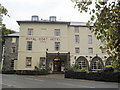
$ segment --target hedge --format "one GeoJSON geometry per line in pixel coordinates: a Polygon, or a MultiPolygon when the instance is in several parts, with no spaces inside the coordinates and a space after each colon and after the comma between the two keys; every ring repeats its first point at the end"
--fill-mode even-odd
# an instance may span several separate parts
{"type": "Polygon", "coordinates": [[[84,72],[78,72],[70,71],[66,71],[65,74],[65,78],[79,79],[93,80],[97,81],[101,81],[112,82],[116,82],[120,83],[120,72],[92,72],[88,73],[84,72]]]}
{"type": "Polygon", "coordinates": [[[47,70],[41,71],[28,70],[20,70],[14,71],[16,70],[13,70],[9,71],[2,71],[2,74],[12,74],[25,75],[47,75],[48,73],[48,71],[47,70]]]}

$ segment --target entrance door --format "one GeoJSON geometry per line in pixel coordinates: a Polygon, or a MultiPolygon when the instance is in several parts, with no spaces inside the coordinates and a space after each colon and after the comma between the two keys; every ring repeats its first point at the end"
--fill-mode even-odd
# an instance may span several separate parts
{"type": "Polygon", "coordinates": [[[53,62],[54,62],[54,71],[57,72],[61,72],[61,62],[60,58],[56,57],[53,62]]]}
{"type": "Polygon", "coordinates": [[[57,72],[61,72],[61,62],[54,62],[54,71],[57,72]]]}

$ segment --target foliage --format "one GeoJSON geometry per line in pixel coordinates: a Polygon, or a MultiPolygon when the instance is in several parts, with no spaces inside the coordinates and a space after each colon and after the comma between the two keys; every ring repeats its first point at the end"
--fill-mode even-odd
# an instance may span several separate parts
{"type": "Polygon", "coordinates": [[[98,40],[104,40],[102,41],[106,43],[102,43],[101,47],[100,45],[100,49],[105,49],[109,56],[110,55],[111,55],[115,61],[115,66],[116,66],[115,68],[119,70],[120,70],[120,0],[110,0],[112,1],[106,0],[96,0],[93,5],[92,3],[94,3],[90,0],[71,0],[76,3],[75,6],[78,7],[78,8],[81,13],[84,12],[88,12],[91,16],[90,20],[88,21],[87,25],[92,32],[94,32],[95,35],[98,40]],[[94,8],[90,8],[90,5],[94,6],[94,8]],[[91,28],[91,23],[94,26],[92,27],[91,28]]]}
{"type": "Polygon", "coordinates": [[[63,69],[66,71],[74,71],[74,68],[71,66],[67,66],[63,69]]]}
{"type": "Polygon", "coordinates": [[[44,68],[39,64],[38,68],[37,66],[35,66],[34,71],[45,71],[47,69],[44,68]]]}
{"type": "Polygon", "coordinates": [[[2,30],[2,45],[4,45],[5,41],[5,36],[7,36],[9,34],[15,33],[15,31],[13,30],[7,29],[3,23],[2,30]]]}
{"type": "Polygon", "coordinates": [[[105,65],[104,71],[107,72],[114,72],[114,69],[112,65],[107,65],[106,67],[105,65]]]}
{"type": "MultiPolygon", "coordinates": [[[[0,16],[5,15],[7,15],[10,16],[6,13],[8,13],[7,9],[5,8],[0,4],[0,16]]],[[[0,25],[2,25],[2,21],[0,19],[0,25]]]]}

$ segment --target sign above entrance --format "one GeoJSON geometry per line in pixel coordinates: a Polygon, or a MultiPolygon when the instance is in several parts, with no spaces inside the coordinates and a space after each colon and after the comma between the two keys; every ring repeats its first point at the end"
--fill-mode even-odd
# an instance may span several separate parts
{"type": "Polygon", "coordinates": [[[60,38],[56,37],[36,37],[38,38],[32,37],[26,37],[26,40],[39,41],[60,41],[60,38]]]}

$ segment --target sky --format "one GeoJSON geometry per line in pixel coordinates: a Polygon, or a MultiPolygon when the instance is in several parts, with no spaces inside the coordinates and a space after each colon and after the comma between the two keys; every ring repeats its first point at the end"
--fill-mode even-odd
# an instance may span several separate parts
{"type": "Polygon", "coordinates": [[[49,16],[55,16],[57,17],[57,21],[63,21],[80,22],[87,22],[90,17],[89,14],[85,13],[80,13],[77,8],[74,8],[75,3],[74,3],[70,0],[0,0],[0,2],[2,5],[3,6],[8,10],[8,15],[9,13],[10,17],[6,16],[3,16],[3,23],[7,25],[5,26],[9,29],[14,30],[18,32],[19,32],[19,26],[16,21],[21,20],[19,21],[24,20],[31,20],[31,16],[34,15],[38,15],[39,17],[39,19],[48,20],[49,18],[49,16]]]}

